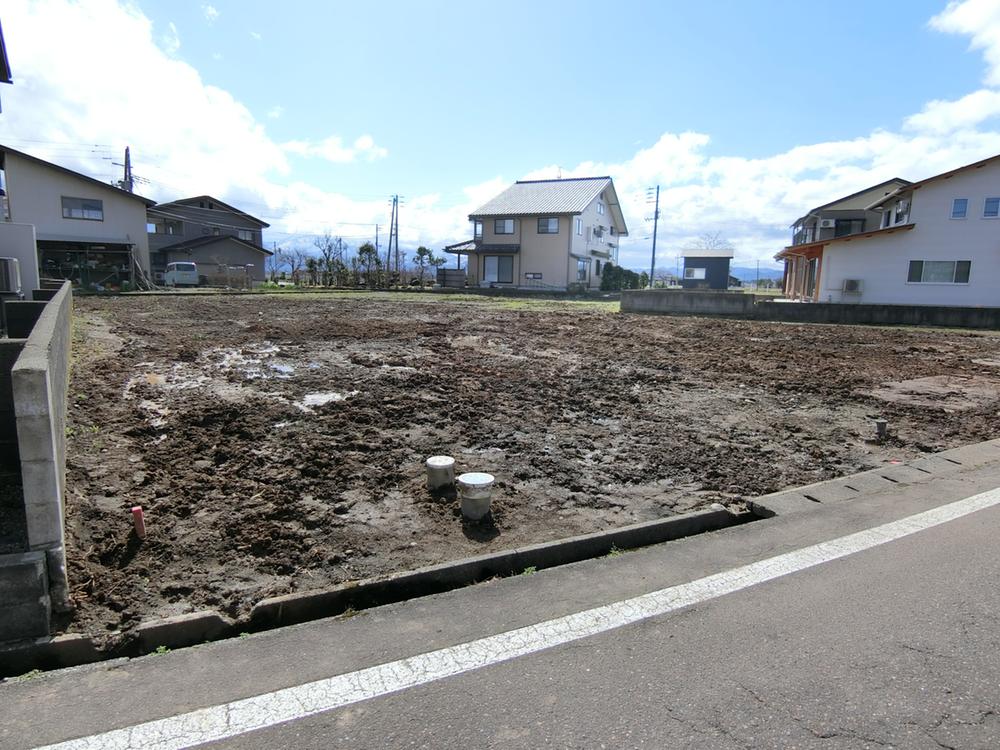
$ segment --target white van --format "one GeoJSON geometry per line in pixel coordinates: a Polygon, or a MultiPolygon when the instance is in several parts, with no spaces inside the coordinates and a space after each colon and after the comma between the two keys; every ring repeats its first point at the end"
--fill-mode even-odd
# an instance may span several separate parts
{"type": "Polygon", "coordinates": [[[199,282],[198,272],[196,263],[190,262],[172,262],[167,265],[167,269],[164,275],[164,284],[169,287],[192,286],[198,286],[199,282]]]}

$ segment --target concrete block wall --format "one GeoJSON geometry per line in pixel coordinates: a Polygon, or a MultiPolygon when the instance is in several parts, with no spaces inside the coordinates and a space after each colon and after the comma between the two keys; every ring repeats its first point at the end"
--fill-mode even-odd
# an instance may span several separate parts
{"type": "Polygon", "coordinates": [[[50,597],[53,608],[60,610],[68,608],[69,602],[65,566],[64,533],[66,443],[65,436],[70,357],[72,301],[70,284],[66,282],[55,296],[47,303],[28,337],[11,373],[20,457],[29,550],[45,554],[50,597]]]}
{"type": "Polygon", "coordinates": [[[49,635],[51,609],[48,591],[47,557],[45,552],[38,551],[16,554],[0,555],[0,640],[12,640],[41,637],[49,635]]]}
{"type": "Polygon", "coordinates": [[[1000,329],[1000,307],[953,307],[947,306],[833,303],[798,303],[779,301],[758,295],[740,293],[663,290],[630,290],[621,292],[621,312],[700,315],[715,315],[758,320],[809,323],[830,323],[872,325],[910,325],[991,329],[1000,329]]]}
{"type": "Polygon", "coordinates": [[[4,313],[7,329],[7,336],[11,338],[27,338],[45,309],[46,303],[39,301],[18,301],[4,300],[4,313]]]}
{"type": "Polygon", "coordinates": [[[755,295],[737,292],[687,291],[673,290],[626,290],[621,293],[621,312],[721,315],[748,317],[753,315],[754,302],[758,299],[755,295]]]}
{"type": "Polygon", "coordinates": [[[13,398],[13,389],[11,371],[24,346],[26,339],[0,339],[0,468],[15,469],[20,467],[15,412],[13,398]]]}

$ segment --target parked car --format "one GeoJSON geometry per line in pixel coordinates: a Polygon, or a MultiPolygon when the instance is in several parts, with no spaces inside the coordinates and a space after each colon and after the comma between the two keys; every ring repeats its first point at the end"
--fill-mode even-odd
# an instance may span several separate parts
{"type": "Polygon", "coordinates": [[[167,265],[167,269],[164,275],[164,284],[169,287],[192,286],[198,286],[200,282],[197,266],[195,262],[172,262],[167,265]]]}

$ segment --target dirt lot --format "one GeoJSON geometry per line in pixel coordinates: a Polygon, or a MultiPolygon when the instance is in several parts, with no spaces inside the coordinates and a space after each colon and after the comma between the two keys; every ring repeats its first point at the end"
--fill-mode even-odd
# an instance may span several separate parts
{"type": "Polygon", "coordinates": [[[683,512],[716,501],[737,505],[745,498],[995,436],[1000,408],[1000,335],[950,331],[819,326],[620,315],[616,303],[550,303],[407,295],[129,297],[77,299],[71,391],[67,529],[75,614],[64,628],[117,638],[142,619],[213,607],[237,618],[265,596],[352,580],[489,551],[683,512]],[[454,499],[432,497],[423,486],[423,460],[440,452],[456,456],[459,470],[485,470],[498,476],[492,521],[478,525],[463,524],[454,499]],[[150,536],[140,544],[132,535],[129,507],[145,507],[150,536]],[[889,419],[893,436],[883,445],[870,440],[875,416],[889,419]]]}

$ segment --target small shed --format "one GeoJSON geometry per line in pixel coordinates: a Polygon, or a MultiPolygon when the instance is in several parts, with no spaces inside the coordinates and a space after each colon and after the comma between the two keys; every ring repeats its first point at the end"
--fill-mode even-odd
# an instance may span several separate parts
{"type": "Polygon", "coordinates": [[[724,290],[728,289],[730,276],[729,269],[734,253],[733,249],[692,249],[683,251],[684,266],[681,284],[684,289],[701,289],[724,290]]]}

